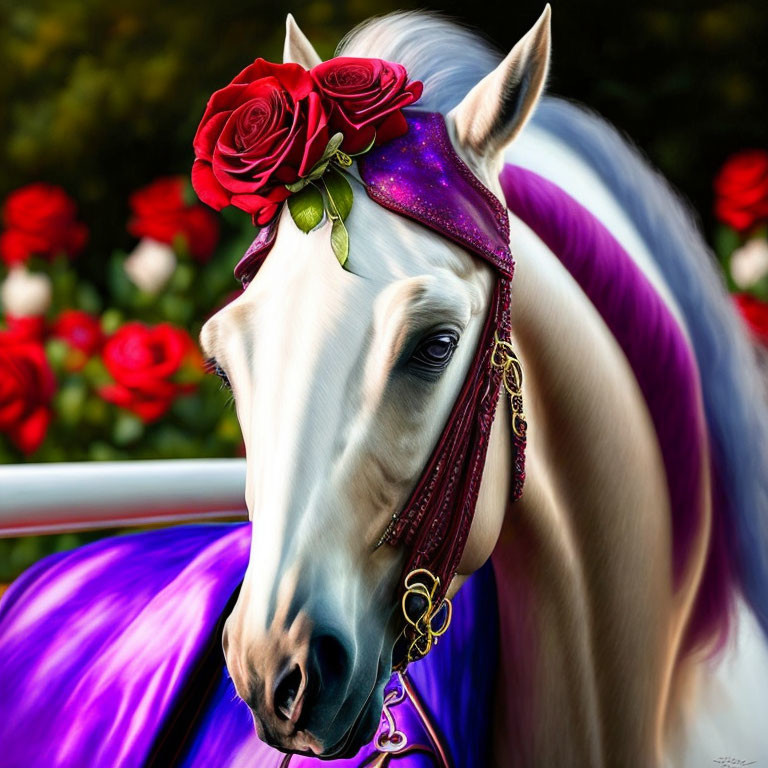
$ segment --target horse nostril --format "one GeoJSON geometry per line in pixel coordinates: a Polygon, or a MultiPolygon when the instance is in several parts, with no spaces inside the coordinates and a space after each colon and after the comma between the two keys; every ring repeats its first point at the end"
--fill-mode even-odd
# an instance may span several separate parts
{"type": "Polygon", "coordinates": [[[349,662],[348,654],[341,640],[332,635],[323,635],[316,638],[313,642],[313,649],[316,661],[320,670],[324,688],[330,688],[335,684],[345,684],[347,675],[349,662]]]}
{"type": "Polygon", "coordinates": [[[282,719],[289,720],[293,719],[294,712],[297,696],[302,684],[303,676],[301,670],[297,664],[290,669],[286,671],[276,685],[274,695],[274,707],[276,714],[282,719]]]}

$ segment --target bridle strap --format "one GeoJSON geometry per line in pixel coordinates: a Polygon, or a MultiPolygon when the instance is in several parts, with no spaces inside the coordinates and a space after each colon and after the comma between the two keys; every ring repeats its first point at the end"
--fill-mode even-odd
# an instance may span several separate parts
{"type": "Polygon", "coordinates": [[[496,278],[481,337],[467,376],[435,448],[411,496],[402,509],[395,513],[378,544],[402,545],[407,551],[401,594],[410,648],[405,662],[424,655],[430,650],[434,636],[445,630],[441,616],[445,595],[457,572],[473,521],[493,422],[502,386],[509,395],[512,417],[513,501],[521,496],[525,475],[524,459],[526,427],[522,404],[522,371],[510,343],[510,289],[515,266],[509,247],[509,219],[505,208],[454,151],[442,114],[408,111],[409,132],[360,158],[358,163],[368,196],[383,206],[419,222],[454,241],[494,267],[496,278]],[[422,613],[414,617],[408,616],[408,595],[421,596],[422,613]],[[414,574],[420,574],[414,588],[414,574]]]}
{"type": "MultiPolygon", "coordinates": [[[[393,517],[380,541],[394,545],[402,544],[408,552],[404,569],[406,574],[416,569],[427,569],[440,581],[433,600],[438,607],[458,569],[473,521],[486,458],[490,434],[502,386],[509,392],[505,376],[506,351],[499,347],[509,341],[510,281],[500,275],[496,280],[481,338],[469,371],[440,438],[420,479],[402,510],[393,517]]],[[[524,459],[526,425],[522,410],[520,389],[510,395],[512,421],[513,501],[521,496],[525,475],[524,459]]]]}

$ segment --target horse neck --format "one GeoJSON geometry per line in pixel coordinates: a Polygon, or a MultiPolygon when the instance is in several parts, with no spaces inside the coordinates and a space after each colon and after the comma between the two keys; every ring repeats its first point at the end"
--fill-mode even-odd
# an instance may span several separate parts
{"type": "MultiPolygon", "coordinates": [[[[652,765],[658,760],[677,651],[693,588],[674,587],[671,566],[670,507],[664,467],[648,410],[625,356],[593,307],[557,259],[525,225],[513,218],[512,235],[518,265],[513,287],[513,341],[524,368],[524,392],[528,422],[527,477],[523,499],[507,508],[493,558],[499,595],[501,630],[497,755],[504,765],[652,765]]],[[[708,534],[704,524],[693,549],[691,571],[700,570],[708,534]]]]}

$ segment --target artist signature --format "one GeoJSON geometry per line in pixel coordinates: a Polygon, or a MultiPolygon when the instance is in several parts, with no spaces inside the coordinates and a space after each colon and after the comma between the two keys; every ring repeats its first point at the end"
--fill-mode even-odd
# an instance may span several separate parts
{"type": "Polygon", "coordinates": [[[744,766],[756,765],[756,761],[751,761],[730,757],[718,757],[712,761],[724,768],[741,768],[744,766]]]}

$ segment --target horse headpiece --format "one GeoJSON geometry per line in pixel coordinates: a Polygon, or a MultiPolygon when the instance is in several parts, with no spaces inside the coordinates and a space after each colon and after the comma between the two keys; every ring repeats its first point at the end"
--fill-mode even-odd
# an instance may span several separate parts
{"type": "Polygon", "coordinates": [[[280,208],[286,202],[296,224],[307,233],[327,217],[331,224],[331,245],[343,268],[350,244],[344,223],[352,204],[352,188],[346,174],[355,161],[368,196],[383,207],[421,223],[493,265],[497,276],[482,335],[469,371],[433,453],[407,503],[395,513],[377,545],[405,545],[408,555],[400,590],[404,627],[395,649],[395,666],[400,668],[425,655],[449,625],[451,608],[445,594],[459,566],[475,511],[490,432],[501,386],[509,393],[512,415],[513,453],[513,500],[523,492],[526,425],[522,407],[522,371],[510,343],[510,284],[515,266],[509,247],[509,223],[506,210],[454,151],[442,114],[406,108],[421,96],[421,83],[408,80],[403,66],[382,60],[337,58],[307,70],[295,64],[278,65],[258,60],[210,100],[195,139],[196,158],[192,182],[202,200],[219,209],[230,203],[251,213],[260,232],[235,269],[235,275],[246,287],[274,245],[280,208]]]}

